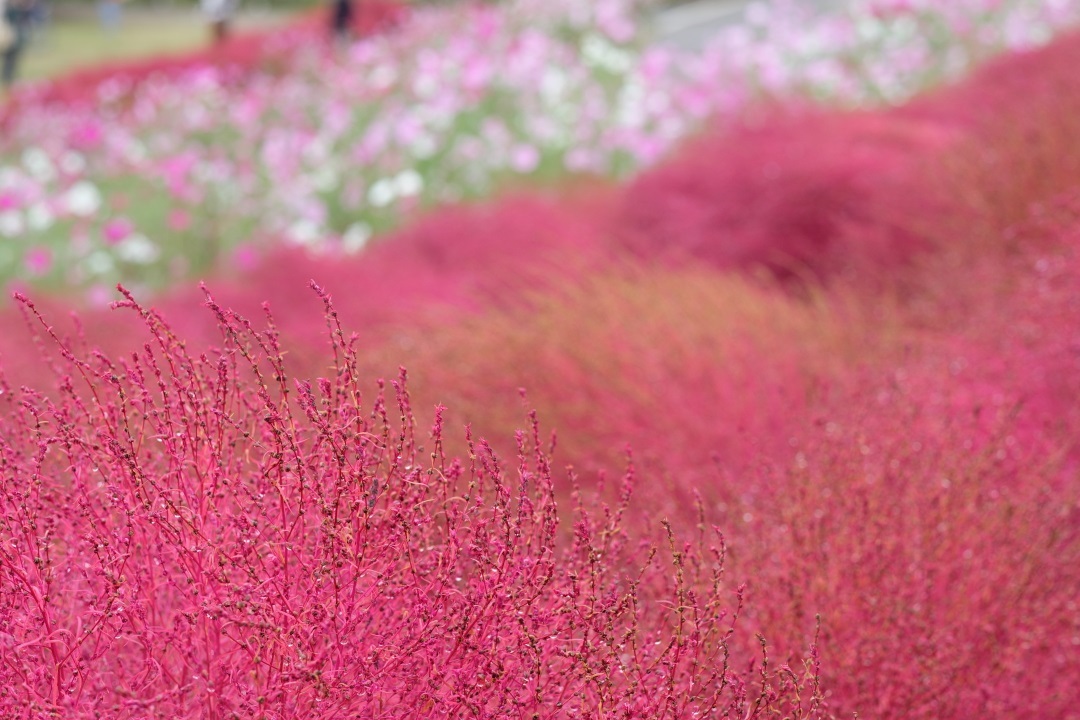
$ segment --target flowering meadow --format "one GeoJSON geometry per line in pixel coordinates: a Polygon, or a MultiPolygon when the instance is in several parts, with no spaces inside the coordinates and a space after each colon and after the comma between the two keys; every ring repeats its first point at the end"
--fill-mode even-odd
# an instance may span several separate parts
{"type": "Polygon", "coordinates": [[[506,187],[548,185],[570,178],[623,178],[656,162],[707,120],[732,122],[760,103],[778,97],[852,106],[898,101],[960,73],[974,61],[1005,49],[1035,46],[1080,18],[1080,8],[1063,0],[967,0],[945,4],[876,0],[833,15],[813,16],[796,3],[753,4],[746,23],[719,34],[702,54],[689,55],[651,43],[642,7],[628,1],[525,0],[405,10],[384,0],[363,3],[358,23],[364,39],[343,52],[329,52],[319,23],[308,17],[290,27],[239,39],[224,50],[89,72],[24,90],[4,116],[0,160],[0,280],[74,290],[99,302],[119,279],[139,289],[204,275],[213,268],[255,264],[266,248],[289,243],[328,253],[354,253],[420,209],[490,196],[506,187]]]}
{"type": "Polygon", "coordinates": [[[806,719],[1080,719],[1080,172],[1080,42],[1073,3],[872,1],[829,15],[802,15],[784,3],[751,6],[747,20],[692,57],[654,43],[640,9],[624,2],[514,1],[419,10],[369,4],[351,48],[325,47],[315,18],[208,53],[111,68],[22,90],[5,110],[0,254],[12,297],[0,311],[0,718],[151,718],[806,719]]]}

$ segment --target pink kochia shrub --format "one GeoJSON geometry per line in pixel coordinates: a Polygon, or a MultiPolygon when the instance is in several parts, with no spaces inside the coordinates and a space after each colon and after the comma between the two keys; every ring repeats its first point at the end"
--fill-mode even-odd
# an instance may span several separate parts
{"type": "Polygon", "coordinates": [[[780,276],[808,274],[815,277],[895,267],[927,247],[914,219],[927,223],[940,208],[942,197],[922,175],[920,162],[948,147],[954,135],[943,124],[878,113],[797,114],[733,131],[710,132],[692,141],[663,164],[640,176],[624,193],[620,235],[626,245],[640,255],[700,259],[725,268],[763,266],[780,276]]]}
{"type": "MultiPolygon", "coordinates": [[[[273,298],[277,325],[290,347],[288,361],[307,375],[324,364],[325,327],[310,320],[321,312],[321,303],[306,285],[314,277],[323,285],[339,291],[334,304],[343,325],[359,333],[365,347],[384,343],[387,339],[442,325],[494,305],[519,304],[523,289],[537,290],[566,282],[598,267],[606,257],[602,229],[612,213],[609,188],[577,185],[573,200],[518,193],[494,203],[448,207],[399,231],[360,255],[310,254],[295,248],[277,248],[248,269],[225,271],[208,279],[220,303],[246,315],[260,314],[263,300],[273,298]]],[[[154,305],[170,318],[173,329],[200,348],[220,337],[212,318],[201,310],[198,287],[184,286],[156,299],[154,305]]],[[[10,306],[0,309],[0,356],[16,384],[35,377],[40,361],[22,320],[10,306]]],[[[143,332],[106,308],[81,308],[79,314],[92,345],[109,353],[125,351],[143,332]]],[[[71,311],[67,299],[43,298],[37,302],[45,315],[63,318],[71,311]]]]}
{"type": "Polygon", "coordinates": [[[311,383],[287,377],[273,322],[261,329],[208,299],[222,334],[219,350],[194,357],[158,314],[125,300],[143,319],[151,337],[142,349],[120,360],[63,342],[24,298],[29,320],[41,322],[59,384],[49,392],[0,384],[3,430],[0,434],[0,715],[6,718],[298,718],[393,717],[558,718],[825,717],[816,649],[789,664],[770,658],[765,640],[742,633],[743,591],[724,577],[725,539],[704,525],[688,533],[658,521],[632,532],[625,521],[634,484],[632,464],[610,508],[578,493],[570,511],[556,507],[549,443],[536,427],[518,434],[518,461],[504,466],[483,441],[468,440],[468,455],[459,461],[445,454],[440,410],[429,436],[417,430],[403,376],[390,393],[362,400],[354,344],[346,339],[325,296],[332,349],[330,374],[311,383]]]}
{"type": "Polygon", "coordinates": [[[898,108],[868,112],[770,112],[737,128],[713,127],[634,180],[623,193],[618,231],[619,242],[644,257],[695,258],[724,268],[766,267],[776,275],[825,278],[843,275],[871,282],[893,282],[896,271],[927,251],[948,250],[977,226],[988,233],[979,242],[995,243],[997,234],[1026,217],[1031,205],[1074,187],[1080,167],[1079,76],[1080,34],[1073,32],[1038,50],[1002,56],[957,85],[947,86],[898,108]]]}
{"type": "MultiPolygon", "coordinates": [[[[244,277],[242,285],[223,275],[218,296],[223,304],[254,314],[262,298],[274,298],[277,322],[297,343],[297,349],[322,347],[321,329],[309,320],[319,312],[317,300],[299,278],[317,278],[324,286],[349,290],[336,296],[336,308],[344,325],[362,332],[365,341],[392,331],[445,323],[448,317],[477,312],[490,306],[512,302],[526,287],[534,291],[567,282],[598,266],[604,257],[603,229],[612,211],[609,190],[580,185],[574,198],[519,194],[504,196],[498,202],[445,208],[397,232],[361,255],[326,254],[314,257],[294,249],[276,249],[244,277]]],[[[190,291],[169,300],[169,316],[190,317],[196,304],[190,291]]],[[[199,316],[190,331],[207,324],[199,316]]]]}
{"type": "MultiPolygon", "coordinates": [[[[951,280],[955,295],[971,295],[963,329],[931,330],[864,295],[858,308],[839,291],[809,303],[719,273],[650,270],[593,279],[580,290],[545,298],[526,310],[496,310],[391,348],[382,367],[405,361],[415,376],[414,397],[447,402],[457,417],[494,438],[514,420],[516,386],[527,385],[530,399],[562,433],[561,453],[579,467],[609,464],[623,442],[631,442],[639,471],[649,478],[640,507],[686,528],[695,525],[697,497],[728,539],[730,575],[750,583],[745,626],[772,639],[782,658],[820,614],[824,686],[836,716],[939,720],[950,718],[1075,717],[1080,636],[1080,487],[1077,458],[1080,300],[1075,248],[1013,260],[995,255],[995,269],[951,280]]],[[[1060,241],[1075,244],[1078,236],[1061,234],[1060,241]]]]}

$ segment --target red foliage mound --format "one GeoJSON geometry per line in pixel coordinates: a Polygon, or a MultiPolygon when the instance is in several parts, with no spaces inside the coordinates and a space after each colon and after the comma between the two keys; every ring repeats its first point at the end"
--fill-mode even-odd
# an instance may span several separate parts
{"type": "MultiPolygon", "coordinates": [[[[497,203],[446,208],[397,233],[357,256],[314,255],[292,248],[278,248],[248,270],[210,279],[222,304],[248,315],[259,315],[265,300],[272,304],[280,331],[292,348],[288,362],[301,373],[320,372],[325,338],[323,324],[310,321],[322,308],[308,286],[311,278],[338,290],[336,308],[343,323],[358,332],[366,346],[413,342],[415,333],[423,333],[489,307],[521,304],[524,295],[569,282],[598,267],[606,256],[601,240],[612,211],[609,192],[582,188],[572,200],[521,195],[503,198],[497,203]]],[[[174,327],[192,344],[201,348],[217,341],[221,335],[207,314],[198,311],[200,290],[187,286],[158,299],[155,305],[172,319],[174,327]]],[[[18,313],[4,312],[0,314],[0,355],[10,376],[17,382],[33,381],[40,367],[38,354],[18,313]]],[[[145,342],[145,330],[125,322],[107,309],[85,308],[78,314],[89,343],[114,354],[126,353],[145,342]]],[[[50,317],[63,317],[69,313],[65,301],[45,299],[38,302],[50,317]]],[[[66,334],[71,325],[59,322],[57,331],[66,334]]]]}
{"type": "MultiPolygon", "coordinates": [[[[343,321],[364,334],[365,339],[404,327],[443,322],[454,315],[508,302],[528,288],[534,292],[558,282],[564,283],[596,266],[601,255],[600,239],[609,211],[606,195],[583,190],[582,196],[572,201],[522,195],[502,198],[497,203],[446,208],[387,238],[359,256],[310,256],[291,250],[276,251],[243,279],[242,286],[222,281],[221,301],[248,313],[255,312],[262,299],[272,299],[282,327],[305,346],[318,348],[324,340],[309,320],[319,309],[307,286],[307,278],[317,278],[321,285],[349,290],[337,294],[336,306],[343,321]]],[[[178,316],[189,315],[193,300],[188,295],[173,302],[178,316]]]]}
{"type": "Polygon", "coordinates": [[[690,143],[663,165],[644,174],[626,190],[621,231],[623,243],[644,257],[698,258],[724,268],[766,267],[781,277],[808,274],[819,278],[845,270],[896,266],[925,244],[909,220],[914,213],[927,220],[940,202],[921,179],[919,162],[948,146],[949,134],[933,124],[903,120],[886,114],[855,113],[793,117],[734,132],[708,134],[690,143]]]}
{"type": "Polygon", "coordinates": [[[142,315],[154,339],[128,360],[76,355],[60,343],[54,394],[2,385],[0,449],[0,647],[0,713],[11,718],[273,717],[682,718],[705,716],[819,718],[826,714],[815,652],[795,667],[769,662],[766,646],[738,631],[742,592],[723,578],[724,544],[719,533],[680,533],[667,526],[631,533],[623,523],[634,482],[629,472],[614,508],[581,501],[568,517],[554,505],[553,473],[534,420],[531,434],[519,434],[517,467],[505,469],[483,443],[470,442],[467,462],[447,459],[439,413],[429,440],[417,436],[403,377],[389,400],[380,392],[364,404],[353,342],[346,341],[326,302],[333,345],[331,374],[313,384],[287,378],[275,328],[259,329],[209,300],[225,341],[215,353],[194,358],[161,318],[128,301],[142,315]]]}
{"type": "Polygon", "coordinates": [[[869,113],[798,114],[736,129],[717,129],[691,141],[664,164],[645,173],[626,190],[619,242],[645,257],[697,258],[724,268],[766,267],[778,276],[824,278],[841,274],[885,281],[925,250],[942,250],[979,224],[993,235],[1026,218],[1032,202],[1047,200],[1075,185],[1080,166],[1080,100],[1080,34],[1072,34],[1042,49],[1000,58],[961,83],[894,110],[869,113]]]}
{"type": "Polygon", "coordinates": [[[996,268],[947,281],[977,312],[954,316],[942,309],[934,325],[907,308],[834,294],[811,305],[733,279],[700,271],[648,269],[596,279],[525,309],[491,312],[368,354],[385,356],[372,373],[405,361],[414,373],[414,396],[424,403],[451,402],[455,421],[468,422],[492,438],[512,426],[519,406],[514,388],[527,387],[530,399],[561,432],[560,455],[580,467],[608,466],[625,441],[631,444],[643,476],[644,511],[693,526],[695,497],[727,535],[731,576],[748,581],[754,603],[746,618],[777,643],[780,658],[792,649],[783,640],[803,637],[815,614],[822,615],[823,674],[834,712],[890,718],[1069,717],[1078,699],[1072,682],[1080,624],[1074,601],[1080,590],[1080,486],[1077,473],[1080,418],[1072,402],[1080,382],[1080,356],[1076,352],[1080,285],[1075,244],[1009,261],[996,254],[996,268]]]}
{"type": "Polygon", "coordinates": [[[916,99],[897,111],[904,115],[962,126],[971,131],[977,131],[989,125],[999,124],[1003,115],[1019,121],[1032,106],[1074,102],[1080,82],[1075,70],[1080,60],[1080,32],[1075,31],[1057,38],[1048,45],[1022,52],[1010,53],[988,62],[958,84],[941,88],[916,99]]]}

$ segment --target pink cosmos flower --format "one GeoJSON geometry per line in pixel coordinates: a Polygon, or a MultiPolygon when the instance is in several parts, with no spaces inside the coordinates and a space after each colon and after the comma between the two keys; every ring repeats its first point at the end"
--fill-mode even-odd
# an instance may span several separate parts
{"type": "Polygon", "coordinates": [[[232,260],[234,265],[237,269],[245,271],[253,269],[257,265],[259,257],[256,248],[250,244],[243,244],[236,247],[232,254],[232,260]]]}
{"type": "Polygon", "coordinates": [[[69,141],[71,146],[76,149],[85,151],[100,147],[104,140],[104,130],[100,122],[95,119],[87,119],[86,121],[72,129],[70,134],[69,141]]]}
{"type": "Polygon", "coordinates": [[[122,217],[117,217],[107,222],[104,226],[102,231],[106,242],[112,246],[119,243],[131,235],[135,228],[129,219],[122,217]]]}
{"type": "Polygon", "coordinates": [[[184,208],[173,208],[169,213],[167,221],[169,229],[178,232],[182,232],[191,227],[191,216],[184,208]]]}
{"type": "Polygon", "coordinates": [[[159,170],[169,190],[174,196],[187,199],[191,199],[193,195],[193,189],[191,179],[191,173],[197,163],[197,157],[191,153],[184,153],[167,159],[160,164],[159,170]]]}
{"type": "Polygon", "coordinates": [[[40,276],[48,273],[52,266],[53,258],[51,251],[45,247],[38,246],[29,250],[26,254],[24,261],[27,272],[34,276],[40,276]]]}
{"type": "Polygon", "coordinates": [[[540,163],[540,154],[535,146],[527,144],[519,144],[513,150],[511,154],[510,161],[511,166],[516,172],[524,174],[534,171],[540,163]]]}
{"type": "Polygon", "coordinates": [[[17,208],[20,204],[19,200],[20,200],[16,193],[12,191],[6,191],[1,193],[0,194],[0,211],[7,210],[11,210],[17,208]]]}
{"type": "Polygon", "coordinates": [[[113,299],[114,290],[104,285],[96,284],[89,288],[86,294],[86,298],[91,307],[103,308],[108,306],[113,299]]]}

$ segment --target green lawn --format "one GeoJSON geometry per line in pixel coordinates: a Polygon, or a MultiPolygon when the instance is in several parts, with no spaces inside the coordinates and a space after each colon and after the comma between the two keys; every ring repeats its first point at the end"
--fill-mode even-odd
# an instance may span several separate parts
{"type": "MultiPolygon", "coordinates": [[[[111,31],[104,29],[93,16],[85,19],[57,19],[28,49],[22,60],[20,78],[30,80],[48,78],[99,64],[156,55],[181,52],[197,48],[209,41],[209,31],[202,17],[195,11],[129,12],[118,29],[111,31]]],[[[237,26],[238,31],[266,25],[279,20],[281,16],[262,13],[240,17],[237,26]]]]}

